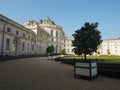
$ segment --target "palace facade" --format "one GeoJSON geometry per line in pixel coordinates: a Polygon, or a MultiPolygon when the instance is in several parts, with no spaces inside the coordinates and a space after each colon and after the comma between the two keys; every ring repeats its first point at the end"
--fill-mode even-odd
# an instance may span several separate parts
{"type": "Polygon", "coordinates": [[[37,25],[33,25],[33,28],[27,28],[20,24],[19,24],[16,22],[0,14],[0,56],[4,56],[8,55],[12,56],[25,55],[38,55],[45,54],[46,52],[46,47],[47,47],[49,43],[50,35],[45,31],[37,25]]]}
{"type": "Polygon", "coordinates": [[[72,37],[65,37],[65,39],[64,44],[65,42],[64,47],[65,49],[67,54],[74,55],[73,49],[74,47],[72,45],[72,41],[75,39],[72,37]]]}
{"type": "Polygon", "coordinates": [[[100,46],[98,50],[99,54],[102,55],[120,55],[120,38],[116,38],[118,39],[109,39],[103,40],[103,41],[100,46]]]}
{"type": "Polygon", "coordinates": [[[50,38],[51,36],[49,43],[49,45],[53,45],[55,49],[54,53],[60,53],[61,49],[65,48],[64,47],[64,34],[65,36],[63,29],[62,31],[62,27],[55,24],[54,20],[53,22],[48,16],[48,18],[44,20],[32,21],[28,21],[24,23],[24,26],[28,28],[31,27],[31,28],[34,27],[30,24],[33,23],[35,25],[37,25],[47,32],[48,34],[49,32],[50,38]]]}
{"type": "MultiPolygon", "coordinates": [[[[102,55],[116,55],[120,56],[120,38],[116,38],[118,39],[107,39],[103,40],[99,47],[96,54],[95,52],[94,55],[99,55],[97,54],[102,55]]],[[[73,47],[71,42],[75,39],[72,37],[66,37],[65,40],[65,47],[67,54],[74,54],[74,52],[72,52],[72,49],[75,47],[73,47]]]]}
{"type": "Polygon", "coordinates": [[[37,24],[34,23],[34,21],[27,22],[27,25],[24,25],[25,27],[33,31],[36,35],[36,49],[37,47],[36,52],[37,52],[41,54],[46,54],[46,49],[49,44],[50,39],[51,37],[48,32],[47,32],[37,24]]]}
{"type": "MultiPolygon", "coordinates": [[[[48,18],[44,20],[33,21],[28,21],[26,22],[22,25],[0,14],[0,56],[5,56],[7,55],[11,56],[28,55],[41,55],[46,54],[46,50],[47,46],[53,45],[55,49],[54,53],[61,53],[59,52],[63,49],[65,49],[67,54],[71,54],[74,55],[74,53],[72,49],[74,48],[72,45],[72,41],[75,39],[72,37],[65,37],[65,34],[61,26],[56,25],[54,21],[53,21],[49,18],[48,18]]],[[[103,41],[99,47],[96,54],[99,52],[99,55],[120,55],[120,38],[116,38],[118,39],[111,39],[103,40],[103,41]]]]}

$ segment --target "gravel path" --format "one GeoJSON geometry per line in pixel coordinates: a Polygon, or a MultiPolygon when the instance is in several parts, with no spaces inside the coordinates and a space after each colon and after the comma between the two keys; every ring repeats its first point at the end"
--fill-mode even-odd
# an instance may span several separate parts
{"type": "Polygon", "coordinates": [[[44,58],[38,57],[36,58],[28,58],[16,60],[13,60],[4,62],[0,62],[0,90],[120,90],[120,80],[118,79],[109,78],[100,76],[96,79],[92,81],[90,81],[78,78],[74,78],[73,70],[73,66],[64,64],[59,62],[47,60],[44,58]]]}

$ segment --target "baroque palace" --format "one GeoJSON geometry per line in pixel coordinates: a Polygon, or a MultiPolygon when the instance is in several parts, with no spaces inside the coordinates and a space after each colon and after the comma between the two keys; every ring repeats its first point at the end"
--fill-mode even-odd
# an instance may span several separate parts
{"type": "MultiPolygon", "coordinates": [[[[104,39],[99,47],[97,51],[97,53],[92,54],[95,55],[116,55],[120,56],[120,38],[115,38],[117,39],[104,39]]],[[[75,47],[72,46],[72,40],[74,40],[74,38],[72,37],[66,37],[65,40],[65,45],[66,53],[69,54],[73,54],[75,53],[71,50],[75,47]]]]}
{"type": "Polygon", "coordinates": [[[0,56],[4,56],[8,55],[10,56],[27,55],[42,55],[46,54],[46,50],[47,46],[52,45],[53,45],[55,49],[54,53],[59,53],[61,49],[65,48],[64,47],[64,33],[61,27],[57,25],[49,18],[48,18],[44,20],[34,21],[28,21],[23,24],[24,25],[19,24],[16,22],[0,14],[0,56]]]}
{"type": "MultiPolygon", "coordinates": [[[[43,20],[33,21],[35,20],[28,21],[26,22],[22,25],[0,14],[0,56],[7,56],[5,55],[11,56],[28,55],[42,55],[46,54],[46,50],[47,46],[52,45],[53,45],[55,49],[54,53],[61,53],[59,52],[63,49],[65,49],[67,54],[72,54],[73,56],[74,52],[71,50],[75,47],[72,46],[72,40],[74,40],[74,38],[72,37],[65,37],[65,34],[61,26],[59,26],[53,21],[48,17],[47,19],[43,20]]],[[[113,39],[105,40],[104,39],[98,50],[99,54],[102,55],[109,55],[107,54],[114,55],[120,55],[120,38],[116,39],[113,39]]]]}
{"type": "MultiPolygon", "coordinates": [[[[65,35],[63,31],[61,26],[56,25],[54,21],[52,21],[48,16],[48,18],[44,20],[34,21],[28,21],[24,23],[24,25],[27,29],[28,28],[33,31],[36,32],[35,28],[33,27],[37,26],[40,27],[43,31],[48,33],[50,36],[49,38],[48,36],[49,40],[48,38],[49,42],[48,45],[53,45],[55,49],[54,53],[60,53],[61,49],[65,48],[64,47],[64,35],[65,35]]],[[[44,40],[46,41],[46,37],[44,40]]],[[[41,37],[44,37],[44,33],[43,36],[41,37]]],[[[41,36],[40,33],[39,35],[41,36]]],[[[41,43],[42,45],[42,42],[41,43]]],[[[44,47],[44,44],[43,45],[44,47]]]]}

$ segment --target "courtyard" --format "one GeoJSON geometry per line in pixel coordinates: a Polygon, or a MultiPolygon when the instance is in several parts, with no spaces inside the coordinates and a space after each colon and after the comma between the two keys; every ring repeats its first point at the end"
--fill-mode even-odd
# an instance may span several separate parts
{"type": "Polygon", "coordinates": [[[46,60],[48,59],[45,57],[36,57],[34,58],[24,58],[15,60],[11,60],[3,62],[0,62],[0,90],[119,90],[120,88],[120,80],[118,79],[108,77],[98,76],[99,77],[91,81],[82,79],[80,78],[74,78],[74,69],[72,65],[64,64],[63,63],[50,60],[46,60]]]}

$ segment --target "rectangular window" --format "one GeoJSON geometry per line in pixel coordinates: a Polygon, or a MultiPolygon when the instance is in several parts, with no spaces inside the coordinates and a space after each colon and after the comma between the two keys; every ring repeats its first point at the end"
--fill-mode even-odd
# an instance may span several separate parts
{"type": "Polygon", "coordinates": [[[68,52],[69,54],[69,50],[68,48],[68,52]]]}
{"type": "Polygon", "coordinates": [[[58,37],[58,31],[56,31],[56,37],[58,37]]]}
{"type": "Polygon", "coordinates": [[[28,35],[28,39],[30,39],[30,35],[28,35]]]}
{"type": "Polygon", "coordinates": [[[39,51],[39,46],[37,44],[37,51],[39,51]]]}
{"type": "Polygon", "coordinates": [[[24,51],[25,44],[26,43],[22,42],[22,51],[24,51]]]}
{"type": "Polygon", "coordinates": [[[7,27],[7,32],[10,32],[11,30],[11,28],[9,27],[7,27]]]}
{"type": "Polygon", "coordinates": [[[53,38],[53,30],[51,30],[51,35],[53,38]]]}
{"type": "Polygon", "coordinates": [[[55,39],[51,38],[51,42],[55,41],[53,40],[55,39]]]}
{"type": "Polygon", "coordinates": [[[16,34],[19,35],[19,31],[16,31],[16,34]]]}
{"type": "Polygon", "coordinates": [[[6,50],[9,50],[10,43],[10,39],[6,39],[6,50]]]}
{"type": "Polygon", "coordinates": [[[25,33],[23,33],[23,37],[25,37],[25,33]]]}
{"type": "Polygon", "coordinates": [[[35,40],[33,36],[32,39],[33,40],[35,40]]]}
{"type": "Polygon", "coordinates": [[[30,44],[28,42],[28,52],[29,50],[30,44]]]}
{"type": "Polygon", "coordinates": [[[34,51],[34,44],[32,44],[32,51],[34,51]]]}

